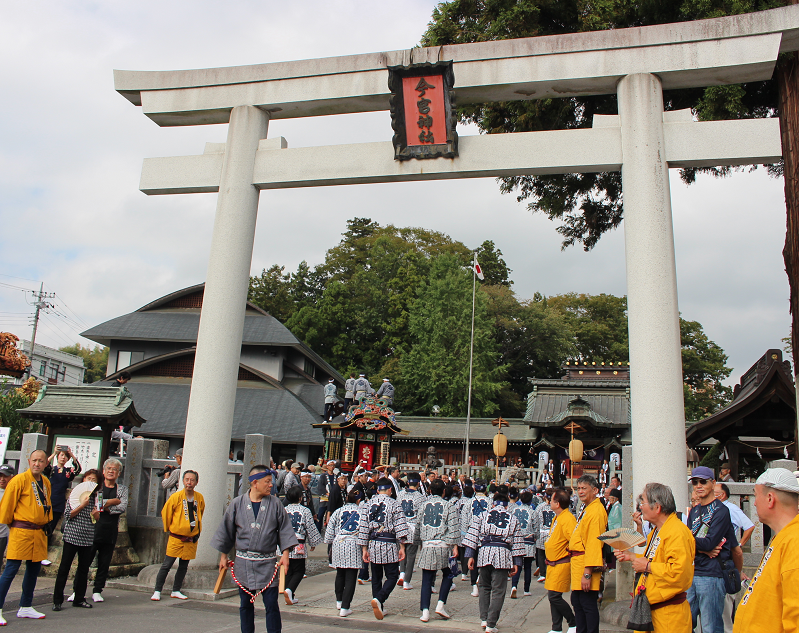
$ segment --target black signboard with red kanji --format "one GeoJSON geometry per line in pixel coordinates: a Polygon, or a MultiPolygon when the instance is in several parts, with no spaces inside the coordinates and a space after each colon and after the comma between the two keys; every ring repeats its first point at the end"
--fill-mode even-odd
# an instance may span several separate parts
{"type": "Polygon", "coordinates": [[[389,67],[390,109],[394,133],[393,140],[396,160],[439,158],[453,158],[458,155],[455,108],[453,92],[454,75],[451,61],[389,67]]]}

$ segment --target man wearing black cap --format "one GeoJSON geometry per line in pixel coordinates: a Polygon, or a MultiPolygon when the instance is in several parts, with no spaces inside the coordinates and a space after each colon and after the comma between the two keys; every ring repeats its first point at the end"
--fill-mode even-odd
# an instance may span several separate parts
{"type": "Polygon", "coordinates": [[[358,542],[362,549],[363,560],[371,566],[373,598],[371,604],[376,618],[382,621],[384,614],[384,604],[399,579],[399,562],[405,558],[405,545],[409,536],[409,529],[400,504],[390,496],[393,486],[387,478],[382,478],[377,481],[377,494],[365,505],[359,527],[358,542]],[[383,584],[384,572],[387,578],[383,584]]]}
{"type": "Polygon", "coordinates": [[[703,633],[722,633],[724,629],[723,620],[723,610],[726,594],[722,568],[732,563],[732,550],[738,546],[729,511],[723,503],[715,498],[715,474],[710,468],[701,466],[693,469],[691,476],[693,495],[700,502],[689,511],[687,524],[696,539],[696,553],[694,561],[694,577],[692,585],[686,594],[690,605],[694,629],[696,627],[697,617],[701,615],[703,633]],[[713,551],[720,546],[721,549],[717,556],[713,551]]]}

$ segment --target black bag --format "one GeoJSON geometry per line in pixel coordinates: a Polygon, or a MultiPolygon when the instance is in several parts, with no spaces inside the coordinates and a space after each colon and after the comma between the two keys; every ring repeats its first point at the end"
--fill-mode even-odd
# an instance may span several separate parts
{"type": "Polygon", "coordinates": [[[741,589],[741,576],[732,559],[721,561],[722,572],[726,594],[737,594],[741,589]]]}
{"type": "MultiPolygon", "coordinates": [[[[654,631],[652,620],[650,604],[645,589],[641,592],[636,591],[632,602],[629,620],[626,628],[631,630],[642,631],[654,631]]],[[[636,575],[634,586],[636,588],[641,574],[636,575]]]]}

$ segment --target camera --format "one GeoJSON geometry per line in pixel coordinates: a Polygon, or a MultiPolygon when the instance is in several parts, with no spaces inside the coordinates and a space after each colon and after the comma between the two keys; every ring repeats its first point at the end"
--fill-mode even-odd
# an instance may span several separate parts
{"type": "Polygon", "coordinates": [[[159,470],[155,472],[158,477],[162,477],[168,473],[170,473],[177,467],[169,465],[167,465],[163,468],[159,470]]]}

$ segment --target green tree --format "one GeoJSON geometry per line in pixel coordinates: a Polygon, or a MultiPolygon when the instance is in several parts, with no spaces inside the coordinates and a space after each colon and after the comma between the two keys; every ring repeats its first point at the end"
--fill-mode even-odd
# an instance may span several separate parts
{"type": "Polygon", "coordinates": [[[697,421],[712,414],[732,399],[732,389],[721,382],[730,376],[731,370],[726,364],[728,357],[719,345],[710,340],[704,332],[701,323],[680,319],[685,407],[686,421],[697,421]]]}
{"type": "Polygon", "coordinates": [[[574,334],[575,351],[578,357],[598,362],[616,362],[629,360],[627,314],[626,298],[607,294],[592,295],[571,293],[548,298],[548,306],[561,313],[574,334]]]}
{"type": "Polygon", "coordinates": [[[262,270],[261,276],[250,278],[248,298],[250,301],[270,314],[283,323],[297,310],[291,294],[291,274],[284,273],[285,267],[276,264],[262,270]]]}
{"type": "Polygon", "coordinates": [[[89,346],[82,346],[78,343],[73,345],[59,348],[60,351],[79,356],[84,360],[85,371],[84,378],[84,383],[92,383],[103,380],[106,375],[109,351],[108,347],[97,345],[93,347],[89,346]]]}
{"type": "Polygon", "coordinates": [[[514,283],[510,278],[511,271],[507,266],[502,256],[502,251],[495,247],[494,241],[486,240],[477,250],[477,258],[484,276],[484,285],[491,285],[510,286],[514,283]]]}
{"type": "Polygon", "coordinates": [[[0,383],[0,426],[11,428],[8,449],[13,450],[20,450],[23,434],[28,432],[32,426],[32,422],[21,416],[18,411],[31,405],[35,401],[35,396],[27,395],[23,389],[17,388],[8,388],[6,377],[0,383]]]}
{"type": "MultiPolygon", "coordinates": [[[[455,255],[441,255],[434,259],[428,276],[419,290],[418,297],[411,307],[409,326],[412,347],[399,359],[405,392],[401,394],[402,410],[408,414],[429,415],[434,405],[439,405],[443,416],[466,416],[467,404],[472,303],[472,280],[470,272],[455,255]]],[[[496,397],[503,386],[502,377],[507,367],[499,364],[499,353],[493,335],[493,325],[487,314],[487,298],[481,290],[476,296],[472,401],[472,414],[477,417],[490,415],[497,411],[496,397]]]]}

